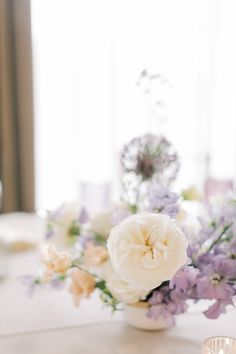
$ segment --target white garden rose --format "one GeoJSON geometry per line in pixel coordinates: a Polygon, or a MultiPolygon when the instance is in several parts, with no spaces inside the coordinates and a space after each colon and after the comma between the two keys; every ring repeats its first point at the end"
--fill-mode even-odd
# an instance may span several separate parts
{"type": "Polygon", "coordinates": [[[130,285],[126,282],[120,279],[118,275],[113,268],[110,261],[108,260],[99,267],[98,266],[96,270],[100,277],[101,276],[106,282],[106,286],[107,288],[116,299],[121,302],[126,304],[130,304],[135,303],[145,298],[149,291],[140,289],[135,289],[130,285]]]}
{"type": "Polygon", "coordinates": [[[79,218],[82,210],[79,204],[75,202],[70,203],[64,203],[58,208],[52,211],[48,212],[48,215],[45,221],[45,229],[46,234],[52,232],[52,237],[46,237],[49,243],[54,245],[58,250],[63,250],[67,248],[70,244],[71,239],[70,234],[70,230],[72,223],[76,221],[78,223],[79,218]]]}
{"type": "Polygon", "coordinates": [[[115,203],[110,206],[110,207],[106,209],[102,209],[96,213],[91,217],[90,223],[90,227],[92,231],[107,239],[109,235],[112,228],[121,220],[126,217],[130,215],[130,212],[127,205],[124,203],[115,203]]]}
{"type": "Polygon", "coordinates": [[[91,217],[90,223],[90,227],[93,232],[102,236],[106,239],[114,225],[114,223],[112,223],[112,210],[110,209],[103,209],[101,210],[91,217]]]}
{"type": "Polygon", "coordinates": [[[139,213],[131,216],[125,219],[119,224],[113,228],[108,239],[107,245],[112,265],[114,269],[122,280],[130,284],[133,288],[150,290],[156,288],[164,281],[170,280],[174,275],[187,261],[187,241],[183,233],[178,227],[173,219],[166,215],[147,213],[139,213]]]}

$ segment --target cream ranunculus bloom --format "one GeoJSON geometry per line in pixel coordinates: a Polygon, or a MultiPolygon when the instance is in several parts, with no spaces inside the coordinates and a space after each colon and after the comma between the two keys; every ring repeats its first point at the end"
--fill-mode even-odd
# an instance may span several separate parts
{"type": "Polygon", "coordinates": [[[126,204],[121,202],[119,203],[115,203],[108,208],[107,209],[103,209],[94,214],[91,218],[90,223],[90,227],[92,231],[107,239],[109,235],[112,228],[121,220],[130,215],[131,212],[126,204]]]}
{"type": "Polygon", "coordinates": [[[104,209],[102,210],[101,210],[91,217],[90,224],[91,230],[96,233],[102,236],[106,239],[114,225],[114,223],[112,223],[112,210],[108,209],[104,209]]]}
{"type": "Polygon", "coordinates": [[[177,271],[180,268],[187,262],[187,241],[181,230],[179,229],[174,220],[165,215],[148,213],[141,213],[129,217],[113,228],[108,239],[107,245],[112,265],[115,270],[118,274],[120,278],[130,284],[133,288],[150,290],[156,288],[164,281],[170,280],[177,271]]]}
{"type": "Polygon", "coordinates": [[[144,290],[140,289],[135,289],[130,285],[126,282],[120,279],[118,275],[113,268],[109,260],[108,260],[99,267],[96,268],[97,272],[106,282],[106,287],[117,300],[123,303],[128,304],[136,303],[142,299],[147,295],[149,291],[144,290]]]}

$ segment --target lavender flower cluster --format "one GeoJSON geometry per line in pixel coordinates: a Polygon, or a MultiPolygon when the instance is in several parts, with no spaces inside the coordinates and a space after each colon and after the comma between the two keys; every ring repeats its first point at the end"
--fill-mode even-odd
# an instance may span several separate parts
{"type": "Polygon", "coordinates": [[[171,282],[172,286],[185,297],[197,301],[204,299],[210,300],[211,303],[204,313],[209,319],[214,319],[226,311],[226,305],[234,305],[234,299],[236,295],[236,194],[231,193],[220,200],[214,200],[209,204],[206,216],[200,219],[201,227],[199,234],[199,238],[194,243],[190,244],[188,252],[192,263],[192,267],[186,267],[180,270],[171,282]]]}
{"type": "MultiPolygon", "coordinates": [[[[171,281],[163,283],[160,287],[151,291],[145,300],[149,307],[147,316],[155,320],[161,316],[171,325],[175,320],[174,316],[185,312],[188,307],[188,299],[197,302],[204,299],[209,300],[210,304],[204,313],[207,318],[214,319],[226,311],[227,305],[234,305],[234,299],[236,295],[236,193],[232,192],[227,196],[213,200],[206,208],[206,214],[199,219],[200,229],[197,236],[190,243],[188,250],[189,264],[180,269],[171,281]]],[[[172,146],[164,137],[148,134],[141,137],[135,138],[123,148],[121,162],[123,169],[123,185],[127,193],[131,193],[135,197],[131,203],[129,198],[123,203],[104,212],[98,217],[99,223],[89,220],[87,212],[83,209],[71,209],[64,206],[52,213],[48,213],[48,228],[47,237],[60,233],[64,236],[75,238],[77,243],[83,250],[88,242],[100,243],[104,246],[110,229],[130,214],[142,211],[165,214],[174,219],[179,211],[180,197],[169,189],[170,184],[176,177],[179,167],[178,157],[172,146]],[[90,230],[82,226],[90,222],[90,230]],[[133,183],[132,178],[137,182],[133,183]]],[[[23,280],[29,285],[30,291],[37,285],[37,281],[27,278],[23,280]]],[[[57,279],[51,286],[58,286],[57,279]]],[[[189,240],[193,239],[190,234],[189,240]]]]}
{"type": "Polygon", "coordinates": [[[162,285],[159,290],[154,290],[148,300],[149,308],[147,313],[147,317],[152,318],[150,319],[156,320],[161,317],[165,319],[166,323],[170,326],[173,326],[175,323],[175,317],[173,316],[183,313],[187,310],[186,298],[176,289],[171,289],[168,283],[166,285],[162,285]]]}
{"type": "Polygon", "coordinates": [[[179,199],[179,195],[173,192],[167,187],[161,184],[155,184],[150,187],[148,192],[147,195],[147,210],[151,212],[158,213],[160,213],[168,215],[173,218],[175,218],[179,210],[179,204],[178,206],[179,199]]]}

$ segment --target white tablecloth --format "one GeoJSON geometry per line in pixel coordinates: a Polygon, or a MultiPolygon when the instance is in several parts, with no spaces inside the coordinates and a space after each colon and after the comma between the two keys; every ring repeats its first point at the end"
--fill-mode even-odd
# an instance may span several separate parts
{"type": "Polygon", "coordinates": [[[101,304],[95,296],[91,301],[84,301],[79,309],[74,308],[70,294],[66,291],[43,290],[36,293],[33,299],[28,299],[25,295],[22,285],[16,278],[23,274],[33,273],[38,268],[38,258],[35,252],[12,255],[9,260],[9,275],[4,281],[0,282],[0,354],[90,354],[94,353],[109,354],[117,353],[122,354],[196,354],[200,354],[202,341],[209,336],[220,335],[236,336],[236,310],[232,309],[225,315],[214,321],[205,319],[202,314],[186,314],[178,317],[176,327],[162,332],[147,332],[134,329],[125,324],[120,313],[111,317],[110,312],[101,308],[101,304]]]}

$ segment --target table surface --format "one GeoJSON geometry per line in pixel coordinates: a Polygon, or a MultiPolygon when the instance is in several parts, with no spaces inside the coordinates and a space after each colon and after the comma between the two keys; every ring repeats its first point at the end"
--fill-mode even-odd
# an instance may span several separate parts
{"type": "Polygon", "coordinates": [[[17,278],[22,275],[34,273],[38,267],[39,257],[37,253],[32,251],[26,253],[10,255],[8,265],[8,277],[0,283],[0,354],[90,354],[95,353],[110,354],[114,353],[125,354],[197,354],[201,354],[201,344],[207,337],[218,335],[236,336],[236,309],[229,309],[227,314],[222,316],[217,320],[207,320],[202,314],[185,314],[177,317],[177,326],[166,331],[156,332],[141,331],[130,327],[123,322],[121,312],[111,316],[110,311],[102,309],[102,305],[95,296],[90,300],[84,300],[79,309],[74,307],[70,294],[65,290],[39,290],[32,299],[27,298],[22,285],[17,278]]]}

